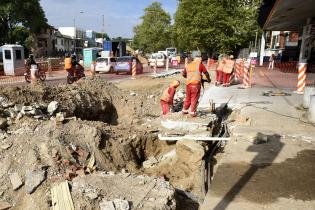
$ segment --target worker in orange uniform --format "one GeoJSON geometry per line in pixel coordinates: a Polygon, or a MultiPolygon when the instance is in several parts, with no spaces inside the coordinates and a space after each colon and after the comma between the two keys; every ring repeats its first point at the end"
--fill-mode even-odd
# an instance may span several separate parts
{"type": "Polygon", "coordinates": [[[217,86],[222,84],[223,80],[223,70],[225,62],[224,58],[218,61],[218,65],[216,69],[216,80],[215,85],[217,86]]]}
{"type": "Polygon", "coordinates": [[[223,73],[223,85],[224,87],[228,87],[230,85],[230,81],[231,75],[233,71],[235,62],[233,59],[234,58],[232,54],[231,56],[226,56],[224,60],[223,73]]]}
{"type": "Polygon", "coordinates": [[[188,114],[188,110],[190,107],[190,111],[189,113],[191,117],[196,117],[197,113],[196,112],[198,102],[200,95],[201,85],[202,79],[202,75],[203,73],[206,77],[208,83],[212,82],[211,81],[209,74],[207,71],[206,67],[202,64],[201,59],[201,57],[197,57],[194,61],[190,62],[184,70],[183,75],[186,79],[186,98],[183,107],[182,113],[184,114],[188,114]]]}
{"type": "Polygon", "coordinates": [[[169,87],[164,90],[160,99],[160,103],[162,108],[163,116],[167,116],[167,115],[171,110],[173,107],[173,101],[176,90],[180,85],[180,82],[178,80],[174,80],[169,86],[169,87]]]}

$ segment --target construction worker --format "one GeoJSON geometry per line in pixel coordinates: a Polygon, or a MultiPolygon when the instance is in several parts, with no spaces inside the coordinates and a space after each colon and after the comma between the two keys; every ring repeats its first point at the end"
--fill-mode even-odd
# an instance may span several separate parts
{"type": "Polygon", "coordinates": [[[228,87],[230,84],[230,78],[234,68],[235,61],[233,60],[234,56],[232,55],[230,56],[225,56],[225,58],[223,62],[224,63],[223,70],[223,85],[224,87],[228,87]]]}
{"type": "Polygon", "coordinates": [[[168,113],[172,110],[173,106],[173,101],[176,90],[180,85],[180,82],[177,80],[175,80],[171,83],[170,83],[169,87],[164,90],[160,99],[160,103],[162,108],[163,116],[167,116],[168,113]]]}
{"type": "Polygon", "coordinates": [[[215,85],[217,86],[222,84],[223,80],[223,73],[224,63],[224,59],[219,59],[218,61],[218,65],[216,69],[216,80],[215,85]]]}
{"type": "Polygon", "coordinates": [[[189,113],[191,117],[196,117],[197,113],[196,112],[198,102],[200,95],[201,85],[202,79],[202,75],[203,73],[206,77],[208,83],[212,82],[211,81],[209,74],[207,71],[206,67],[202,64],[201,59],[201,57],[196,57],[195,60],[189,63],[182,73],[184,78],[186,78],[186,98],[183,107],[182,113],[184,114],[188,114],[188,110],[190,107],[190,111],[189,113]]]}
{"type": "Polygon", "coordinates": [[[73,76],[74,74],[74,69],[72,65],[72,59],[70,54],[68,53],[65,54],[64,65],[65,65],[64,67],[67,72],[68,72],[68,74],[73,76]]]}

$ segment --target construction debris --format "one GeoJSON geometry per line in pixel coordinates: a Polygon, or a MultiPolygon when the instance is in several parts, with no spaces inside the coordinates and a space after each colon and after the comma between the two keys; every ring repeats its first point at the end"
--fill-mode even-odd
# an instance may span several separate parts
{"type": "Polygon", "coordinates": [[[23,184],[23,183],[18,173],[16,172],[14,173],[9,176],[13,189],[14,190],[16,190],[20,188],[23,184]]]}
{"type": "Polygon", "coordinates": [[[45,169],[38,169],[40,170],[27,171],[25,177],[25,188],[27,192],[28,193],[30,194],[34,192],[39,185],[46,179],[46,173],[45,169]]]}
{"type": "Polygon", "coordinates": [[[69,189],[69,185],[67,181],[63,181],[65,182],[62,182],[53,186],[52,186],[51,190],[52,204],[52,209],[55,210],[74,210],[74,206],[73,203],[69,189]]]}
{"type": "Polygon", "coordinates": [[[261,95],[266,96],[291,96],[291,94],[289,93],[284,92],[280,91],[266,91],[261,95]]]}
{"type": "Polygon", "coordinates": [[[5,201],[0,201],[0,210],[6,210],[11,208],[13,206],[11,204],[5,201]]]}

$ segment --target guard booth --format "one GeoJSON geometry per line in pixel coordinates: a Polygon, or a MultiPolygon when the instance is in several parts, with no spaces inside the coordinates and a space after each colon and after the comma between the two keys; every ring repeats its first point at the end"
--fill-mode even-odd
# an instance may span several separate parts
{"type": "Polygon", "coordinates": [[[94,62],[95,62],[98,54],[98,48],[85,48],[83,51],[84,67],[86,68],[90,68],[93,61],[94,62]]]}
{"type": "Polygon", "coordinates": [[[13,76],[18,76],[23,75],[25,70],[24,49],[21,45],[4,45],[3,47],[2,45],[2,50],[4,71],[4,75],[13,76]]]}

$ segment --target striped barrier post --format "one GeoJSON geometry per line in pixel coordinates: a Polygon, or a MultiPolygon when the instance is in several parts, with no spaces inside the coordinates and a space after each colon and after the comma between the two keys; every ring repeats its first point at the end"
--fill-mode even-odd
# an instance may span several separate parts
{"type": "Polygon", "coordinates": [[[34,85],[37,83],[37,75],[38,69],[37,65],[31,65],[30,74],[31,72],[31,84],[34,85]]]}
{"type": "Polygon", "coordinates": [[[132,79],[136,79],[136,62],[135,59],[132,63],[132,79]]]}
{"type": "Polygon", "coordinates": [[[96,72],[95,71],[95,67],[96,63],[95,65],[94,60],[91,64],[90,69],[91,76],[94,77],[96,72]]]}
{"type": "Polygon", "coordinates": [[[250,86],[250,77],[249,79],[250,75],[250,64],[246,63],[247,64],[244,64],[243,79],[243,84],[242,88],[249,88],[250,86]]]}
{"type": "Polygon", "coordinates": [[[245,65],[244,64],[244,60],[242,59],[240,63],[240,78],[244,78],[244,71],[245,65]]]}
{"type": "Polygon", "coordinates": [[[236,60],[236,65],[235,63],[236,67],[236,78],[237,80],[241,78],[241,60],[236,60]]]}
{"type": "Polygon", "coordinates": [[[157,72],[157,60],[155,59],[154,64],[154,66],[153,69],[155,75],[157,72]]]}
{"type": "Polygon", "coordinates": [[[306,73],[307,63],[299,63],[298,72],[298,80],[297,89],[296,93],[301,94],[305,93],[304,92],[306,79],[306,73]]]}

